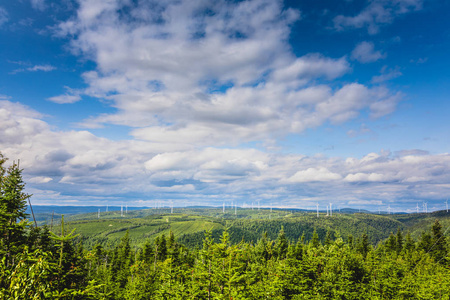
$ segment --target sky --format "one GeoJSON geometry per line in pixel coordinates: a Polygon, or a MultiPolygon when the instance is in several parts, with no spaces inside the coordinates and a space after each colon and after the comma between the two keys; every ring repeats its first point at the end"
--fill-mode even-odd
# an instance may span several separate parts
{"type": "Polygon", "coordinates": [[[138,206],[235,205],[246,207],[253,205],[310,209],[331,207],[414,212],[427,204],[428,211],[445,209],[450,192],[449,116],[450,74],[450,2],[437,0],[339,0],[303,1],[251,0],[246,1],[130,0],[1,0],[0,5],[0,152],[12,162],[19,160],[28,192],[34,205],[119,205],[138,206]]]}

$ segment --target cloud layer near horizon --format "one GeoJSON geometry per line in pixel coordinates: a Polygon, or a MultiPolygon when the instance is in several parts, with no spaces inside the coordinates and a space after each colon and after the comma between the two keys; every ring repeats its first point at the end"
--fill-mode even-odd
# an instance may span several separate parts
{"type": "Polygon", "coordinates": [[[14,158],[21,157],[21,165],[26,171],[26,180],[34,187],[30,190],[39,205],[59,200],[66,204],[121,203],[124,196],[131,197],[128,201],[135,205],[153,205],[154,201],[174,201],[176,205],[208,203],[218,205],[224,202],[236,201],[242,204],[260,200],[265,204],[272,203],[279,206],[312,207],[316,203],[331,199],[339,206],[354,205],[359,199],[375,205],[381,205],[393,202],[409,202],[413,199],[437,199],[448,187],[450,176],[446,171],[450,166],[450,154],[432,155],[423,151],[412,150],[395,153],[385,152],[369,154],[362,158],[337,158],[321,156],[284,155],[248,148],[221,148],[207,147],[188,150],[182,149],[169,152],[165,149],[168,145],[136,140],[113,141],[98,137],[86,131],[55,131],[42,119],[42,115],[20,104],[3,99],[0,103],[0,122],[6,135],[2,135],[0,142],[5,155],[14,158]],[[23,138],[17,140],[17,132],[23,138]]]}

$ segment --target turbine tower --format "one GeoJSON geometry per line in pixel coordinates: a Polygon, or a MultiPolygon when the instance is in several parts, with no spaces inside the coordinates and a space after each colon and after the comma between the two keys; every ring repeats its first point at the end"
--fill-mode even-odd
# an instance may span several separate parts
{"type": "Polygon", "coordinates": [[[317,210],[317,218],[319,218],[319,205],[317,202],[316,206],[317,210]]]}
{"type": "Polygon", "coordinates": [[[419,213],[419,209],[418,202],[416,207],[417,215],[419,213]]]}
{"type": "Polygon", "coordinates": [[[100,218],[100,209],[98,209],[98,218],[100,218]]]}
{"type": "Polygon", "coordinates": [[[225,202],[223,202],[223,213],[225,213],[225,202]]]}

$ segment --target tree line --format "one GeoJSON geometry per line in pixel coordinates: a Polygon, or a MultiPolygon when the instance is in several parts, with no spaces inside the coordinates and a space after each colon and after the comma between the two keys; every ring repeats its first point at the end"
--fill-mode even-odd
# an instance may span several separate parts
{"type": "Polygon", "coordinates": [[[38,227],[28,221],[25,212],[29,195],[25,194],[20,167],[14,163],[8,168],[4,167],[6,159],[0,154],[0,299],[7,299],[450,299],[449,245],[439,220],[417,240],[399,230],[375,246],[370,243],[370,238],[366,233],[357,238],[327,232],[322,240],[316,230],[309,239],[302,235],[295,241],[290,241],[282,227],[274,240],[264,233],[254,242],[241,241],[233,244],[228,229],[222,232],[219,240],[215,240],[211,231],[207,231],[203,234],[201,246],[193,249],[186,246],[171,233],[158,236],[152,243],[149,239],[141,248],[132,248],[128,230],[117,245],[109,248],[98,244],[89,250],[83,248],[82,242],[75,230],[68,232],[64,227],[64,219],[58,232],[51,232],[46,226],[38,227]]]}

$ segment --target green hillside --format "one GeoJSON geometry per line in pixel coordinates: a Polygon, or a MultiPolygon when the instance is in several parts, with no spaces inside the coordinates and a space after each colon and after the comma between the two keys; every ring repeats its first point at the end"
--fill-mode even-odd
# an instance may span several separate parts
{"type": "MultiPolygon", "coordinates": [[[[331,218],[322,213],[317,217],[316,213],[296,212],[281,210],[260,210],[244,209],[230,210],[223,213],[221,209],[215,208],[178,208],[172,215],[169,209],[148,209],[132,211],[123,216],[117,211],[102,213],[99,219],[96,213],[74,215],[67,217],[67,226],[71,229],[75,228],[82,238],[84,246],[90,249],[96,244],[100,244],[105,247],[116,245],[128,229],[132,246],[140,248],[148,240],[152,241],[158,236],[163,234],[168,235],[171,230],[181,243],[191,248],[201,246],[205,231],[211,231],[214,239],[218,241],[224,229],[228,228],[231,242],[235,244],[242,240],[255,244],[266,231],[269,239],[276,239],[281,228],[283,228],[288,239],[295,242],[304,235],[306,240],[310,240],[315,229],[321,241],[325,240],[327,233],[333,238],[340,236],[346,240],[350,235],[357,239],[365,233],[369,236],[370,242],[374,245],[387,238],[391,232],[395,233],[399,229],[405,232],[409,231],[413,237],[418,238],[423,231],[428,231],[437,218],[446,229],[450,224],[450,215],[443,211],[426,214],[379,215],[362,213],[346,214],[335,213],[331,218]]],[[[58,231],[60,221],[55,219],[52,231],[58,231]]]]}

